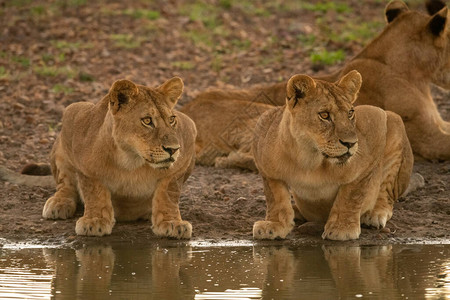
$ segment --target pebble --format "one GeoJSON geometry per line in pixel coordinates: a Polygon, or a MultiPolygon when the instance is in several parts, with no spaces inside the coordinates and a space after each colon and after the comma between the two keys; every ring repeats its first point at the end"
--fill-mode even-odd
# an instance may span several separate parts
{"type": "Polygon", "coordinates": [[[391,232],[390,228],[385,227],[381,229],[380,232],[383,233],[391,233],[391,232]]]}
{"type": "Polygon", "coordinates": [[[36,119],[32,116],[27,116],[26,115],[25,120],[27,124],[33,124],[35,120],[36,119]]]}
{"type": "Polygon", "coordinates": [[[26,153],[25,156],[27,159],[34,160],[36,156],[32,153],[26,153]]]}
{"type": "Polygon", "coordinates": [[[17,110],[22,110],[26,107],[24,105],[16,102],[16,103],[13,104],[13,108],[17,110]]]}

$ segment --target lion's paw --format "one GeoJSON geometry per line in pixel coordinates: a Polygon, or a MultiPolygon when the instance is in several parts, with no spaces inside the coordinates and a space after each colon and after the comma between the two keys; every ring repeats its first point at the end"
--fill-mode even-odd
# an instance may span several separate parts
{"type": "Polygon", "coordinates": [[[152,227],[154,233],[159,236],[175,238],[180,239],[187,239],[191,238],[192,234],[192,225],[186,221],[181,221],[173,220],[171,221],[164,221],[152,227]]]}
{"type": "Polygon", "coordinates": [[[70,198],[62,198],[54,196],[47,200],[45,204],[43,209],[42,216],[46,219],[66,219],[71,217],[75,214],[76,208],[76,201],[70,198]]]}
{"type": "Polygon", "coordinates": [[[323,239],[338,240],[344,241],[347,240],[358,239],[361,232],[360,226],[358,222],[351,222],[347,220],[343,222],[336,220],[328,220],[325,226],[322,236],[323,239]]]}
{"type": "Polygon", "coordinates": [[[253,227],[253,235],[254,239],[273,239],[280,238],[284,239],[287,235],[292,229],[294,224],[288,225],[289,226],[284,225],[280,222],[264,221],[256,221],[253,227]]]}
{"type": "Polygon", "coordinates": [[[92,218],[82,217],[77,221],[75,230],[77,235],[96,236],[100,236],[107,235],[111,234],[115,221],[109,219],[96,217],[92,218]]]}
{"type": "Polygon", "coordinates": [[[361,223],[370,226],[377,228],[384,228],[387,222],[392,216],[392,208],[376,208],[372,210],[368,212],[367,212],[361,216],[361,223]]]}

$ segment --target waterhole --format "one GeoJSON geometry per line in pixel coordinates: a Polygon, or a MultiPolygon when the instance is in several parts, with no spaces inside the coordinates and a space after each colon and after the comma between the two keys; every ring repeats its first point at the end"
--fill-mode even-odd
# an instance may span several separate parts
{"type": "Polygon", "coordinates": [[[85,246],[75,249],[9,246],[0,249],[0,299],[186,299],[355,299],[359,298],[374,299],[450,299],[450,245],[402,245],[368,246],[325,245],[309,246],[257,246],[248,244],[221,246],[194,243],[174,247],[125,245],[115,246],[105,245],[85,246]]]}

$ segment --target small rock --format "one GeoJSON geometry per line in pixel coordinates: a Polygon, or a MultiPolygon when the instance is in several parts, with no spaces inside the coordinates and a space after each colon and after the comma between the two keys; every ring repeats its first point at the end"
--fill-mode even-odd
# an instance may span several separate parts
{"type": "Polygon", "coordinates": [[[16,102],[16,103],[13,104],[13,108],[17,110],[22,110],[26,107],[24,105],[16,102]]]}
{"type": "Polygon", "coordinates": [[[33,116],[27,115],[25,118],[26,123],[29,124],[33,124],[35,120],[35,118],[33,116]]]}
{"type": "Polygon", "coordinates": [[[26,153],[25,156],[27,159],[34,160],[35,159],[35,155],[32,153],[26,153]]]}
{"type": "Polygon", "coordinates": [[[383,233],[391,233],[391,232],[390,228],[385,227],[381,229],[380,232],[383,233]]]}

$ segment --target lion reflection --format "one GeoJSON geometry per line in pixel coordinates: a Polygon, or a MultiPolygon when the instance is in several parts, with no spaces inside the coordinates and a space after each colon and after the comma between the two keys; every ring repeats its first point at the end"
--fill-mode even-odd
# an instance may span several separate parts
{"type": "Polygon", "coordinates": [[[188,263],[191,258],[190,253],[190,247],[161,248],[157,247],[151,248],[147,246],[137,247],[127,247],[113,248],[108,245],[96,245],[94,246],[86,246],[78,250],[66,249],[44,249],[44,255],[48,263],[54,267],[56,271],[52,284],[52,293],[55,299],[69,298],[74,299],[104,299],[108,297],[123,299],[182,299],[185,297],[194,298],[194,289],[184,289],[183,285],[189,282],[189,277],[181,266],[188,263]]]}
{"type": "Polygon", "coordinates": [[[406,245],[360,246],[328,244],[311,246],[254,246],[253,251],[247,247],[213,247],[203,248],[184,246],[167,247],[123,245],[119,247],[112,247],[108,245],[85,246],[79,249],[43,249],[44,255],[48,265],[55,269],[56,273],[52,282],[52,293],[55,299],[103,299],[109,297],[121,299],[193,299],[197,296],[208,297],[213,293],[224,296],[229,291],[236,293],[245,288],[251,291],[256,288],[262,292],[262,299],[316,299],[347,298],[359,295],[388,299],[426,295],[428,288],[436,288],[439,278],[433,278],[434,272],[439,273],[444,267],[440,258],[448,256],[449,248],[435,245],[406,245]]]}
{"type": "Polygon", "coordinates": [[[428,289],[436,286],[436,279],[429,276],[418,276],[418,260],[422,266],[431,266],[436,259],[442,255],[439,251],[447,251],[435,246],[405,245],[367,246],[332,245],[300,247],[293,249],[286,247],[265,247],[255,248],[254,255],[256,260],[265,262],[266,268],[263,292],[263,299],[277,299],[281,296],[286,295],[308,299],[352,298],[359,295],[385,299],[395,299],[405,297],[412,297],[426,294],[428,289]]]}

